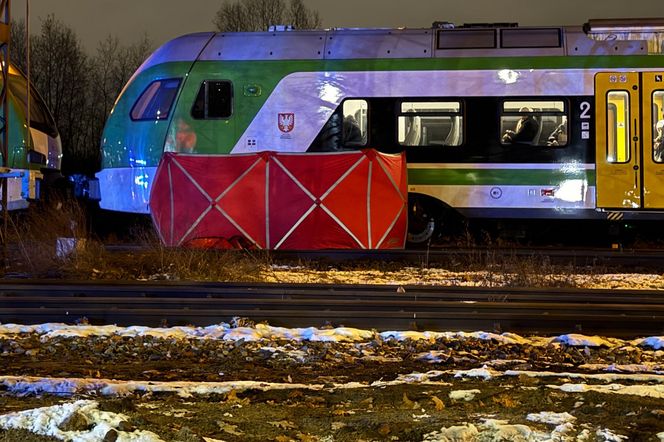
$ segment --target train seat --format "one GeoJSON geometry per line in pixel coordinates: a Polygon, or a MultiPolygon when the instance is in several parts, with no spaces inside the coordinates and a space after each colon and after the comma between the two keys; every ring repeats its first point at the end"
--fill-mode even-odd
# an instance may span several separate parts
{"type": "Polygon", "coordinates": [[[407,146],[415,146],[420,145],[422,134],[421,118],[417,116],[412,117],[410,126],[404,140],[403,144],[407,146]]]}
{"type": "Polygon", "coordinates": [[[461,118],[457,116],[452,118],[452,124],[449,132],[445,140],[444,145],[447,146],[456,146],[459,144],[461,132],[460,129],[460,122],[461,118]]]}

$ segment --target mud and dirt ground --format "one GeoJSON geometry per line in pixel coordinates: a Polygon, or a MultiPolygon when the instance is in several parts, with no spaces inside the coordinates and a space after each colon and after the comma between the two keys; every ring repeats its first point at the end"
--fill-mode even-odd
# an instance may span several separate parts
{"type": "MultiPolygon", "coordinates": [[[[664,432],[664,352],[627,344],[610,347],[535,346],[476,339],[381,340],[347,343],[332,342],[184,340],[144,336],[134,337],[40,338],[36,333],[0,337],[0,414],[88,399],[98,401],[100,409],[125,415],[122,431],[149,430],[165,441],[297,441],[546,440],[599,440],[659,441],[658,433],[664,432]],[[153,384],[193,381],[199,384],[220,383],[229,387],[223,392],[161,392],[137,389],[120,396],[106,395],[94,389],[65,394],[17,392],[7,378],[16,376],[131,381],[153,384]],[[485,438],[469,439],[446,439],[441,429],[463,426],[476,428],[485,438]],[[567,428],[531,417],[540,412],[569,413],[567,428]],[[487,378],[467,376],[458,371],[486,367],[495,375],[487,378]],[[629,387],[651,390],[652,394],[617,394],[629,387]],[[592,373],[613,374],[615,378],[592,377],[592,373]],[[252,387],[237,381],[259,381],[252,387]]],[[[0,441],[56,441],[23,430],[0,430],[0,441]]],[[[92,424],[84,420],[69,419],[68,428],[84,430],[92,424]]],[[[103,440],[118,441],[118,434],[110,431],[103,440]]]]}

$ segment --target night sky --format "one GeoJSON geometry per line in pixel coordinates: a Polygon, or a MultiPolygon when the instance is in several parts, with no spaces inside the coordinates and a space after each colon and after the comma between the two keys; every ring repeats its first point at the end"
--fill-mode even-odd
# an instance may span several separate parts
{"type": "MultiPolygon", "coordinates": [[[[433,21],[447,21],[458,24],[473,22],[517,22],[522,25],[580,25],[592,18],[639,17],[664,17],[664,7],[661,0],[551,0],[546,2],[537,0],[338,0],[305,0],[306,6],[319,11],[324,27],[429,27],[433,21]]],[[[86,50],[93,51],[99,41],[110,35],[118,36],[125,45],[135,42],[146,32],[155,47],[174,37],[191,32],[214,30],[213,19],[222,2],[216,0],[30,0],[30,25],[33,33],[38,33],[41,19],[52,13],[76,32],[86,50]]],[[[16,20],[26,16],[26,0],[12,0],[12,15],[16,20]]]]}

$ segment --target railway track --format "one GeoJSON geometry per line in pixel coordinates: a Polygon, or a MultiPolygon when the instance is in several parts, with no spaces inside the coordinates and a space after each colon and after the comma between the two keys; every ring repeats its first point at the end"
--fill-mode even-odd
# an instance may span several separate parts
{"type": "MultiPolygon", "coordinates": [[[[664,250],[655,248],[647,249],[623,248],[618,245],[614,248],[576,248],[534,247],[453,247],[441,245],[425,249],[389,250],[332,250],[310,251],[259,251],[275,261],[310,261],[322,263],[367,262],[396,262],[408,264],[425,265],[448,264],[452,261],[471,262],[478,264],[494,263],[508,259],[524,260],[541,259],[553,265],[582,267],[593,266],[600,266],[626,268],[641,268],[661,270],[664,259],[664,250]]],[[[114,244],[105,246],[108,252],[141,253],[149,251],[148,247],[129,244],[114,244]]]]}
{"type": "Polygon", "coordinates": [[[400,330],[411,329],[445,331],[508,331],[523,334],[548,334],[579,333],[621,337],[660,335],[664,333],[664,295],[658,291],[627,290],[474,288],[418,286],[283,284],[182,283],[74,282],[22,281],[0,284],[0,322],[28,324],[51,322],[73,323],[84,319],[91,324],[142,325],[151,326],[188,324],[202,326],[230,321],[234,317],[245,317],[255,321],[267,321],[272,325],[294,327],[341,325],[382,330],[396,329],[400,330]]]}

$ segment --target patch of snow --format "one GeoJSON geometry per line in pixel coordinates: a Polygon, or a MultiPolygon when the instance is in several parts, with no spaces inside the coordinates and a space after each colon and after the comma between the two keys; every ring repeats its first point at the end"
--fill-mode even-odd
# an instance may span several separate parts
{"type": "MultiPolygon", "coordinates": [[[[565,441],[565,434],[570,433],[575,430],[574,424],[571,422],[566,422],[556,426],[553,431],[552,436],[558,436],[551,439],[556,440],[565,441]]],[[[577,438],[577,442],[584,439],[577,438]]]]}
{"type": "Polygon", "coordinates": [[[552,342],[559,342],[571,346],[601,347],[599,346],[613,347],[616,341],[609,338],[605,338],[597,336],[591,336],[593,337],[577,334],[567,334],[552,338],[552,342]]]}
{"type": "MultiPolygon", "coordinates": [[[[378,333],[374,331],[345,327],[329,328],[286,328],[260,324],[250,327],[232,327],[225,323],[203,327],[186,327],[152,328],[143,326],[121,327],[113,325],[98,326],[84,325],[70,325],[59,323],[47,323],[35,325],[0,324],[0,337],[8,337],[32,333],[39,335],[43,343],[54,338],[74,338],[119,336],[124,337],[151,336],[157,338],[177,340],[206,339],[214,339],[230,341],[249,341],[276,340],[326,342],[365,342],[375,339],[386,341],[426,340],[432,342],[438,339],[458,340],[471,339],[487,340],[508,345],[530,345],[535,346],[562,345],[596,347],[604,346],[626,350],[631,346],[640,347],[650,347],[656,350],[664,347],[664,337],[647,337],[629,342],[611,338],[591,337],[578,334],[570,334],[553,337],[532,336],[527,338],[511,333],[498,334],[480,331],[475,332],[385,331],[378,333]]],[[[430,358],[433,362],[438,360],[433,352],[430,358]]]]}
{"type": "Polygon", "coordinates": [[[449,393],[449,398],[453,400],[457,400],[470,401],[474,399],[476,395],[481,393],[481,391],[477,389],[470,390],[454,390],[449,393]]]}
{"type": "Polygon", "coordinates": [[[469,423],[458,426],[444,427],[439,430],[424,435],[423,442],[438,442],[505,441],[541,442],[554,440],[551,435],[537,432],[524,425],[512,425],[504,421],[488,419],[483,422],[476,425],[469,423]]]}
{"type": "Polygon", "coordinates": [[[78,378],[48,378],[25,376],[0,376],[0,386],[4,387],[7,392],[17,395],[38,395],[46,393],[57,395],[86,394],[108,396],[126,396],[136,393],[174,393],[181,397],[190,397],[194,395],[205,396],[215,394],[225,394],[233,390],[240,392],[248,390],[262,390],[260,391],[298,389],[318,391],[326,389],[345,389],[379,387],[412,383],[418,383],[434,385],[450,385],[449,383],[430,381],[436,375],[440,376],[444,372],[430,372],[424,374],[418,373],[402,376],[390,381],[378,381],[371,383],[352,382],[329,384],[307,384],[248,381],[195,382],[183,381],[166,382],[152,381],[124,381],[104,379],[78,378]]]}
{"type": "Polygon", "coordinates": [[[452,332],[434,332],[400,331],[385,331],[378,334],[384,341],[395,340],[400,342],[407,340],[416,340],[414,341],[425,340],[434,341],[440,338],[447,338],[452,339],[456,334],[452,332]]]}
{"type": "Polygon", "coordinates": [[[415,355],[415,359],[425,361],[432,363],[439,363],[447,361],[450,355],[450,351],[444,351],[432,350],[432,351],[421,353],[415,355]]]}
{"type": "Polygon", "coordinates": [[[502,374],[508,376],[523,376],[543,378],[546,377],[559,378],[582,379],[593,380],[605,382],[625,381],[640,382],[651,382],[660,384],[664,384],[664,375],[656,374],[622,373],[584,373],[562,372],[538,371],[507,370],[502,374]]]}
{"type": "Polygon", "coordinates": [[[441,428],[441,430],[426,434],[424,436],[423,442],[452,442],[473,441],[478,440],[480,433],[475,425],[466,423],[466,424],[457,426],[445,427],[441,428]]]}
{"type": "Polygon", "coordinates": [[[558,425],[567,423],[576,420],[576,417],[573,416],[566,412],[560,413],[544,411],[537,413],[529,413],[526,417],[527,420],[534,422],[551,424],[558,425]]]}
{"type": "Polygon", "coordinates": [[[650,337],[638,339],[632,342],[635,345],[642,346],[651,347],[656,350],[664,349],[664,337],[650,337]]]}
{"type": "Polygon", "coordinates": [[[664,399],[664,385],[627,385],[617,384],[601,385],[579,384],[573,384],[567,383],[559,386],[555,385],[547,385],[547,387],[567,392],[575,392],[580,393],[594,391],[592,392],[632,395],[660,399],[664,399]]]}
{"type": "Polygon", "coordinates": [[[478,377],[482,378],[486,380],[490,379],[499,374],[499,373],[492,369],[485,367],[466,370],[461,370],[457,371],[454,375],[455,378],[464,377],[478,377]]]}
{"type": "Polygon", "coordinates": [[[330,329],[319,329],[314,327],[302,328],[287,328],[270,326],[265,324],[258,324],[254,327],[241,327],[228,329],[221,339],[225,340],[234,341],[242,339],[246,341],[258,341],[264,339],[278,339],[304,341],[329,342],[356,342],[370,339],[375,335],[372,331],[346,327],[341,327],[330,329]]]}
{"type": "Polygon", "coordinates": [[[596,432],[596,434],[599,438],[603,438],[600,440],[607,442],[620,442],[624,440],[628,440],[628,437],[620,435],[615,434],[609,430],[607,429],[601,429],[596,432]]]}
{"type": "Polygon", "coordinates": [[[499,334],[481,331],[473,332],[436,332],[426,331],[422,332],[412,331],[385,331],[378,334],[385,341],[392,339],[399,341],[412,340],[428,340],[433,341],[437,339],[466,339],[470,338],[482,340],[490,340],[505,344],[525,344],[530,342],[528,339],[512,333],[499,334]]]}
{"type": "Polygon", "coordinates": [[[23,429],[40,435],[53,437],[65,441],[91,442],[104,440],[105,435],[113,428],[117,433],[117,442],[165,442],[154,433],[147,431],[134,430],[133,432],[125,432],[117,429],[121,422],[126,421],[127,417],[123,415],[99,410],[97,401],[80,400],[75,402],[0,415],[0,428],[7,429],[23,429]],[[89,431],[63,431],[59,427],[75,414],[79,414],[88,422],[93,425],[89,431]]]}
{"type": "Polygon", "coordinates": [[[419,382],[426,382],[431,380],[431,378],[440,377],[447,373],[444,371],[432,370],[425,373],[420,373],[416,372],[402,375],[399,375],[397,379],[402,382],[406,383],[419,382]]]}
{"type": "Polygon", "coordinates": [[[664,374],[664,364],[644,363],[640,364],[581,364],[578,368],[582,370],[593,370],[597,371],[602,370],[610,372],[627,373],[639,373],[654,372],[660,374],[664,374]]]}

